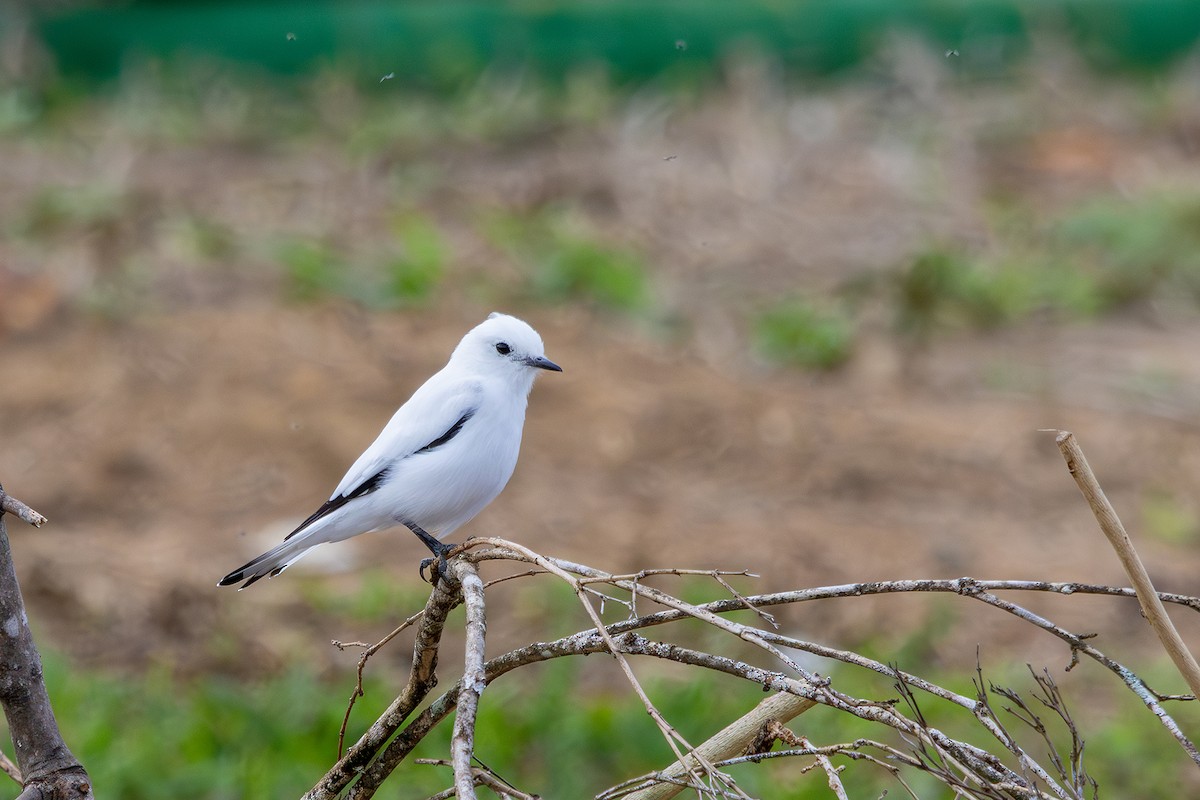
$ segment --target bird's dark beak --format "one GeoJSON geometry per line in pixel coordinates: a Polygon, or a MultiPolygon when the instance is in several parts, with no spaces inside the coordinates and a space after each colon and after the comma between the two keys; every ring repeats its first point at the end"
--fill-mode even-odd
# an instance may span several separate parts
{"type": "Polygon", "coordinates": [[[562,368],[553,362],[543,356],[529,357],[524,360],[528,366],[552,371],[562,372],[562,368]]]}

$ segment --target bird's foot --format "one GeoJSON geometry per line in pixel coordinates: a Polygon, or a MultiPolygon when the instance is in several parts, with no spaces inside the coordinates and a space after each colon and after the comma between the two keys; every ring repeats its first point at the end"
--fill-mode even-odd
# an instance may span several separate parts
{"type": "Polygon", "coordinates": [[[443,543],[425,531],[418,525],[410,523],[406,525],[421,540],[432,553],[434,557],[422,559],[419,566],[419,574],[422,580],[426,580],[425,571],[430,569],[430,576],[427,581],[436,586],[439,580],[449,576],[449,570],[446,555],[453,550],[453,546],[443,543]]]}
{"type": "Polygon", "coordinates": [[[449,570],[446,555],[453,548],[443,545],[434,557],[423,558],[419,565],[419,574],[422,580],[426,580],[435,587],[441,579],[449,576],[449,570]],[[430,572],[429,578],[424,577],[427,568],[430,572]]]}

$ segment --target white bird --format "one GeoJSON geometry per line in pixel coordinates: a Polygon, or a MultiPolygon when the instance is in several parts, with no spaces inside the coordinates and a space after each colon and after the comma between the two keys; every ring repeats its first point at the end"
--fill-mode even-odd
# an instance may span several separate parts
{"type": "Polygon", "coordinates": [[[463,337],[444,368],[435,374],[400,407],[373,443],[355,461],[328,500],[284,539],[283,543],[222,578],[222,587],[244,581],[243,589],[264,577],[273,577],[317,545],[345,540],[358,534],[404,525],[414,532],[442,564],[450,547],[438,541],[472,519],[500,493],[512,475],[518,456],[528,396],[539,370],[562,371],[559,366],[545,357],[542,338],[530,325],[512,316],[494,313],[463,337]]]}

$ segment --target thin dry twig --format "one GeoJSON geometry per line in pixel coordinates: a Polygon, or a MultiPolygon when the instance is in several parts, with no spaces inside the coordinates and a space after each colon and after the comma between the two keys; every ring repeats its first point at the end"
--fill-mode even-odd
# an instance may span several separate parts
{"type": "MultiPolygon", "coordinates": [[[[945,758],[960,766],[963,772],[976,775],[978,780],[1011,786],[1022,796],[1041,797],[1020,775],[1008,769],[990,754],[901,715],[890,704],[852,698],[824,686],[816,687],[781,673],[750,665],[725,657],[646,639],[633,633],[627,633],[613,639],[625,654],[647,656],[717,671],[746,680],[769,691],[793,693],[863,719],[890,726],[911,739],[926,742],[945,758]]],[[[489,683],[504,673],[528,664],[569,655],[608,652],[608,645],[596,630],[587,630],[561,640],[536,643],[488,661],[485,667],[489,683]]],[[[419,738],[453,710],[459,686],[455,685],[419,714],[392,744],[403,741],[404,752],[390,748],[364,773],[363,780],[380,781],[411,749],[419,738]]],[[[724,791],[701,786],[693,780],[673,779],[687,787],[723,797],[724,791]]],[[[1055,797],[1069,798],[1046,774],[1045,780],[1055,797]]]]}
{"type": "Polygon", "coordinates": [[[1200,696],[1200,667],[1167,614],[1146,569],[1125,529],[1095,476],[1073,434],[1068,431],[1057,431],[1056,442],[1066,461],[1069,470],[1087,501],[1101,529],[1114,549],[1135,589],[1144,614],[1176,667],[1182,675],[1194,695],[1200,696]]]}
{"type": "MultiPolygon", "coordinates": [[[[473,778],[476,785],[485,786],[493,791],[502,800],[541,800],[540,796],[524,792],[514,787],[507,781],[485,765],[472,766],[473,778]]],[[[452,760],[422,758],[414,760],[414,764],[423,765],[442,766],[453,768],[452,760]]],[[[439,798],[449,798],[457,795],[456,787],[451,787],[426,799],[435,800],[439,798]]]]}
{"type": "Polygon", "coordinates": [[[1180,745],[1194,762],[1200,765],[1200,752],[1159,702],[1167,698],[1156,692],[1147,685],[1144,680],[1130,669],[1110,658],[1086,642],[1087,637],[1072,633],[1028,610],[986,592],[970,592],[970,586],[964,586],[964,596],[969,596],[1012,614],[1043,629],[1068,643],[1071,648],[1072,662],[1066,669],[1070,669],[1077,663],[1079,654],[1085,655],[1104,666],[1120,678],[1125,685],[1141,700],[1180,745]]]}
{"type": "Polygon", "coordinates": [[[19,785],[23,785],[24,782],[19,767],[4,753],[0,751],[0,771],[2,771],[19,785]]]}
{"type": "MultiPolygon", "coordinates": [[[[501,539],[483,537],[468,541],[467,546],[485,545],[508,550],[512,558],[532,561],[569,581],[573,580],[572,574],[589,578],[605,580],[615,586],[708,623],[741,639],[762,648],[806,680],[815,683],[821,682],[782,651],[767,642],[761,637],[758,629],[722,618],[703,608],[690,604],[659,590],[634,581],[621,580],[593,568],[560,559],[546,558],[521,545],[501,539]]],[[[734,598],[735,608],[745,608],[744,599],[734,598]]]]}
{"type": "Polygon", "coordinates": [[[740,593],[720,574],[714,572],[713,577],[736,599],[742,602],[745,607],[755,613],[761,619],[769,624],[777,631],[780,627],[773,615],[753,605],[740,593]]]}
{"type": "Polygon", "coordinates": [[[339,730],[337,750],[337,757],[341,758],[344,751],[345,736],[353,708],[358,698],[364,696],[364,672],[367,661],[384,646],[398,635],[421,619],[425,612],[423,608],[408,618],[399,626],[373,645],[369,645],[364,642],[354,642],[344,643],[334,639],[331,643],[341,651],[352,646],[366,648],[360,657],[357,665],[356,684],[348,701],[346,710],[339,730]]]}

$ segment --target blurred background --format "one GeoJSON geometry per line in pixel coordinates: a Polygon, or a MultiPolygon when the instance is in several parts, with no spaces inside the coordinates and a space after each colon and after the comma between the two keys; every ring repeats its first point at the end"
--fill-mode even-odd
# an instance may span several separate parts
{"type": "MultiPolygon", "coordinates": [[[[1126,584],[1045,428],[1074,430],[1163,591],[1200,592],[1200,5],[1182,0],[682,2],[212,2],[0,5],[0,482],[52,521],[39,532],[10,523],[18,569],[67,738],[107,796],[229,798],[298,795],[330,766],[358,655],[328,641],[376,641],[423,603],[419,542],[402,531],[369,535],[313,555],[279,578],[242,593],[215,589],[217,578],[273,544],[318,506],[403,399],[441,365],[463,333],[495,309],[528,319],[565,372],[539,380],[531,399],[521,460],[509,488],[462,535],[504,535],[548,554],[618,572],[662,566],[750,570],[743,593],[869,580],[970,576],[1126,584]]],[[[1200,789],[1189,760],[1112,676],[1088,664],[1068,674],[1062,644],[958,598],[891,597],[815,604],[778,612],[786,630],[970,688],[975,662],[1022,689],[1024,663],[1051,668],[1083,722],[1102,787],[1120,797],[1159,797],[1200,789]]],[[[672,759],[611,664],[591,661],[505,678],[485,695],[481,757],[524,790],[582,797],[672,759]]],[[[1133,603],[1070,598],[1017,598],[1072,629],[1101,632],[1097,647],[1182,693],[1133,603]]],[[[588,627],[571,596],[541,579],[501,584],[490,594],[490,652],[588,627]]],[[[640,664],[666,714],[697,742],[755,703],[761,691],[640,664]]],[[[402,637],[373,659],[349,735],[356,736],[405,680],[411,643],[402,637]]],[[[751,768],[738,780],[769,797],[826,797],[824,782],[779,765],[751,768]]],[[[450,783],[435,767],[407,767],[395,782],[420,797],[450,783]]],[[[863,733],[816,711],[807,734],[826,743],[863,733]]],[[[699,601],[722,593],[700,579],[659,584],[699,601]]],[[[895,690],[846,677],[842,688],[884,698],[895,690]]],[[[877,797],[887,775],[862,775],[861,791],[877,797]]],[[[1197,622],[1177,614],[1187,640],[1200,643],[1197,622]]]]}

